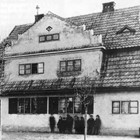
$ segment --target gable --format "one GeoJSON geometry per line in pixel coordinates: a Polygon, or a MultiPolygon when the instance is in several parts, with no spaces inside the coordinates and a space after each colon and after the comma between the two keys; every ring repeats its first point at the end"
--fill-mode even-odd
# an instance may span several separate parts
{"type": "Polygon", "coordinates": [[[12,47],[7,49],[7,53],[12,53],[10,54],[17,52],[15,53],[35,52],[45,50],[55,50],[64,49],[77,48],[91,46],[98,46],[102,41],[101,42],[101,37],[95,36],[93,35],[93,31],[91,30],[84,30],[83,26],[77,26],[71,22],[68,22],[64,19],[58,16],[51,13],[49,13],[41,19],[32,26],[22,34],[20,35],[18,35],[18,39],[12,47]]]}

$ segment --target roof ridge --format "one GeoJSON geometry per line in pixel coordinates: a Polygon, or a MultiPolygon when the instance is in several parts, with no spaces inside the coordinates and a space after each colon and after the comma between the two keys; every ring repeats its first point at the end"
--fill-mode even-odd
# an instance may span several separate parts
{"type": "MultiPolygon", "coordinates": [[[[77,17],[87,16],[91,16],[95,14],[95,15],[98,14],[104,13],[102,12],[95,12],[87,14],[86,14],[74,16],[68,17],[66,17],[66,19],[79,18],[77,17]]],[[[131,8],[136,9],[140,8],[140,5],[135,5],[137,6],[128,7],[115,9],[114,11],[109,11],[112,12],[120,11],[121,9],[121,11],[124,10],[133,9],[131,8]]],[[[109,12],[103,12],[105,13],[109,13],[109,12]]]]}

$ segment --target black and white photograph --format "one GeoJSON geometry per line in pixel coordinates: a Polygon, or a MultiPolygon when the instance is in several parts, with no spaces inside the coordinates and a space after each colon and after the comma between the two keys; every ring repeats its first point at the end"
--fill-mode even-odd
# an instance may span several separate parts
{"type": "Polygon", "coordinates": [[[85,0],[0,0],[0,139],[3,140],[135,140],[140,139],[140,0],[85,0]]]}

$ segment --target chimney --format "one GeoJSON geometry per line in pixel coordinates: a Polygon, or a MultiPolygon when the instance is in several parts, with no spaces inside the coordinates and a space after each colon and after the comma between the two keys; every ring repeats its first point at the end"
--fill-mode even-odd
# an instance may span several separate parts
{"type": "Polygon", "coordinates": [[[35,15],[35,22],[37,22],[42,18],[44,17],[44,14],[37,14],[39,15],[35,15]]]}
{"type": "Polygon", "coordinates": [[[110,2],[106,3],[103,3],[103,12],[102,10],[103,13],[106,12],[114,11],[115,2],[110,2]]]}

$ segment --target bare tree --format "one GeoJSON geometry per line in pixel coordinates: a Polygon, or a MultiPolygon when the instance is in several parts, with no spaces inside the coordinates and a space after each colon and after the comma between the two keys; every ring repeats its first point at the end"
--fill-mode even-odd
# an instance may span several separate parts
{"type": "Polygon", "coordinates": [[[94,98],[94,95],[96,91],[96,83],[97,77],[93,78],[88,76],[86,76],[80,80],[82,81],[78,83],[75,88],[75,96],[80,98],[80,101],[83,106],[84,104],[85,116],[85,125],[84,136],[84,140],[86,140],[87,132],[87,118],[88,108],[89,104],[93,102],[94,98]]]}

